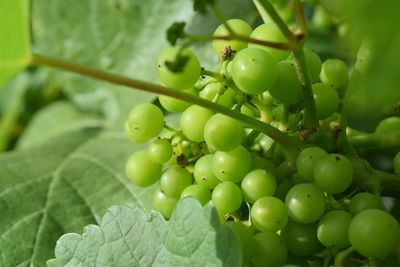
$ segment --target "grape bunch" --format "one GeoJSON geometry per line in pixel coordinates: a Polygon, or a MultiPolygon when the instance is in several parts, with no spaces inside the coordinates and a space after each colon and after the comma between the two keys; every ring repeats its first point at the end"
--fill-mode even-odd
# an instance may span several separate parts
{"type": "MultiPolygon", "coordinates": [[[[204,205],[211,201],[216,208],[221,222],[232,228],[239,238],[242,245],[244,264],[250,266],[306,266],[310,262],[322,262],[321,257],[331,261],[336,253],[347,253],[352,255],[348,260],[349,264],[357,264],[368,258],[379,259],[387,257],[399,247],[400,229],[398,222],[385,209],[379,195],[374,192],[359,192],[354,185],[354,169],[351,159],[335,149],[333,132],[338,118],[337,112],[341,98],[341,89],[347,85],[349,69],[345,62],[339,59],[328,59],[322,63],[320,57],[312,51],[304,49],[304,55],[311,82],[317,116],[327,130],[317,142],[304,142],[300,148],[290,149],[278,143],[263,133],[231,117],[173,97],[160,95],[158,99],[162,108],[170,112],[181,112],[178,129],[173,128],[165,124],[163,111],[156,104],[144,103],[132,108],[125,125],[125,132],[129,139],[137,143],[150,142],[147,150],[135,152],[126,162],[126,174],[135,185],[146,187],[158,183],[158,188],[154,196],[154,208],[159,211],[168,219],[180,198],[194,197],[204,205]]],[[[195,54],[186,46],[172,46],[162,51],[158,58],[157,69],[160,81],[166,87],[205,99],[273,126],[293,137],[300,135],[304,107],[302,87],[299,81],[293,56],[287,51],[238,40],[213,40],[212,47],[221,60],[216,72],[204,70],[195,54]]],[[[229,34],[226,24],[238,34],[260,40],[280,42],[286,41],[285,37],[274,23],[264,23],[253,29],[244,20],[232,19],[221,25],[215,30],[214,37],[229,34]]],[[[400,152],[394,159],[395,171],[400,174],[400,152]]]]}

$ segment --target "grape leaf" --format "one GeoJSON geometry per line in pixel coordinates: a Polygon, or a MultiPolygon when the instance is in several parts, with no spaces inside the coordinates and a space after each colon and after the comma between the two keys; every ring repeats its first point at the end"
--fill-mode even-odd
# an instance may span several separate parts
{"type": "Polygon", "coordinates": [[[21,70],[29,63],[30,53],[30,48],[29,25],[28,23],[29,1],[25,0],[2,0],[0,3],[0,16],[1,20],[0,35],[0,88],[3,85],[17,73],[21,70]]]}
{"type": "Polygon", "coordinates": [[[134,209],[121,205],[111,207],[105,215],[100,226],[90,225],[85,228],[82,235],[72,233],[64,235],[60,238],[55,249],[56,259],[48,261],[48,266],[56,267],[61,266],[199,266],[242,266],[242,258],[240,244],[235,234],[227,226],[221,226],[215,210],[211,204],[204,207],[194,198],[185,198],[178,203],[168,224],[159,212],[151,211],[148,215],[140,209],[134,209]]]}

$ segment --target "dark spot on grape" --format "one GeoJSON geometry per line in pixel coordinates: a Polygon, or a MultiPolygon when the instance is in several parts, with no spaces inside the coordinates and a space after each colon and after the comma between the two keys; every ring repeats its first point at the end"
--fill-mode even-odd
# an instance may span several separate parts
{"type": "Polygon", "coordinates": [[[159,63],[158,65],[159,69],[161,66],[159,63]]]}
{"type": "Polygon", "coordinates": [[[339,156],[337,156],[334,158],[338,161],[340,161],[341,160],[339,156]]]}
{"type": "Polygon", "coordinates": [[[205,181],[206,181],[206,178],[203,177],[202,180],[205,181]]]}
{"type": "Polygon", "coordinates": [[[204,71],[206,69],[203,67],[201,67],[201,70],[204,71]]]}
{"type": "Polygon", "coordinates": [[[280,220],[277,220],[276,223],[279,224],[280,224],[280,220]]]}
{"type": "Polygon", "coordinates": [[[225,173],[225,171],[221,171],[221,173],[225,173]]]}
{"type": "Polygon", "coordinates": [[[309,194],[307,194],[306,197],[309,198],[312,196],[309,194]]]}
{"type": "Polygon", "coordinates": [[[250,60],[254,62],[256,60],[254,58],[250,58],[252,59],[250,60]]]}
{"type": "Polygon", "coordinates": [[[312,156],[310,154],[309,159],[312,159],[312,156]]]}
{"type": "Polygon", "coordinates": [[[228,88],[228,86],[226,85],[224,85],[224,88],[228,88]]]}
{"type": "Polygon", "coordinates": [[[292,63],[289,65],[294,66],[294,64],[292,63]]]}

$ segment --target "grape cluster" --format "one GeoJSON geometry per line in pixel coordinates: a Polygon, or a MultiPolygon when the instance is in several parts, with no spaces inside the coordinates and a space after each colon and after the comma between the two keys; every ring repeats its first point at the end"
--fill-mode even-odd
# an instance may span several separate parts
{"type": "MultiPolygon", "coordinates": [[[[221,221],[234,230],[241,241],[245,264],[257,266],[280,266],[304,262],[324,248],[336,251],[352,247],[363,257],[382,258],[395,251],[399,244],[400,230],[398,222],[385,210],[379,196],[366,192],[349,194],[353,181],[353,165],[346,156],[316,145],[306,145],[299,151],[293,153],[263,134],[228,116],[168,96],[159,96],[160,105],[169,112],[182,112],[178,130],[165,125],[163,112],[157,105],[146,103],[136,106],[130,113],[124,130],[131,141],[142,143],[151,140],[147,150],[135,152],[127,161],[126,174],[134,184],[144,187],[159,183],[153,205],[168,219],[178,200],[189,196],[197,198],[203,205],[210,201],[215,205],[221,221]]],[[[303,106],[302,88],[297,77],[295,62],[290,52],[234,40],[214,40],[211,45],[220,58],[219,70],[210,76],[202,69],[196,55],[187,47],[173,46],[162,51],[157,62],[158,75],[162,84],[170,88],[198,96],[275,126],[291,135],[298,135],[303,106]]],[[[318,119],[332,124],[339,104],[339,90],[348,83],[348,67],[341,59],[329,59],[322,63],[318,55],[306,49],[304,53],[312,85],[318,119]]],[[[233,18],[226,23],[238,34],[261,40],[284,42],[285,38],[274,23],[262,24],[253,30],[246,22],[233,18]]],[[[229,33],[224,25],[220,25],[213,35],[220,36],[229,33]]],[[[395,172],[400,173],[400,152],[395,159],[395,172]]]]}

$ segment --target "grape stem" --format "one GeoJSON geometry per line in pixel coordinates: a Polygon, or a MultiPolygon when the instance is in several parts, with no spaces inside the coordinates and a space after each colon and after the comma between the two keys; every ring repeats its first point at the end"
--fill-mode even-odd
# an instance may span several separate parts
{"type": "Polygon", "coordinates": [[[61,60],[33,54],[31,61],[31,65],[39,65],[51,67],[87,76],[112,83],[148,92],[169,96],[209,109],[215,112],[221,113],[242,122],[249,127],[263,132],[277,142],[285,146],[292,147],[300,147],[301,141],[296,137],[287,135],[279,130],[268,124],[227,108],[223,106],[201,98],[179,91],[152,83],[129,78],[115,74],[67,62],[61,60]]]}
{"type": "Polygon", "coordinates": [[[349,138],[349,142],[355,147],[378,148],[382,148],[399,147],[400,145],[400,130],[396,130],[394,131],[381,133],[363,134],[354,136],[349,138]]]}
{"type": "Polygon", "coordinates": [[[346,249],[342,251],[341,251],[335,255],[334,267],[341,267],[343,266],[343,262],[354,250],[354,248],[352,247],[350,247],[346,249]]]}

